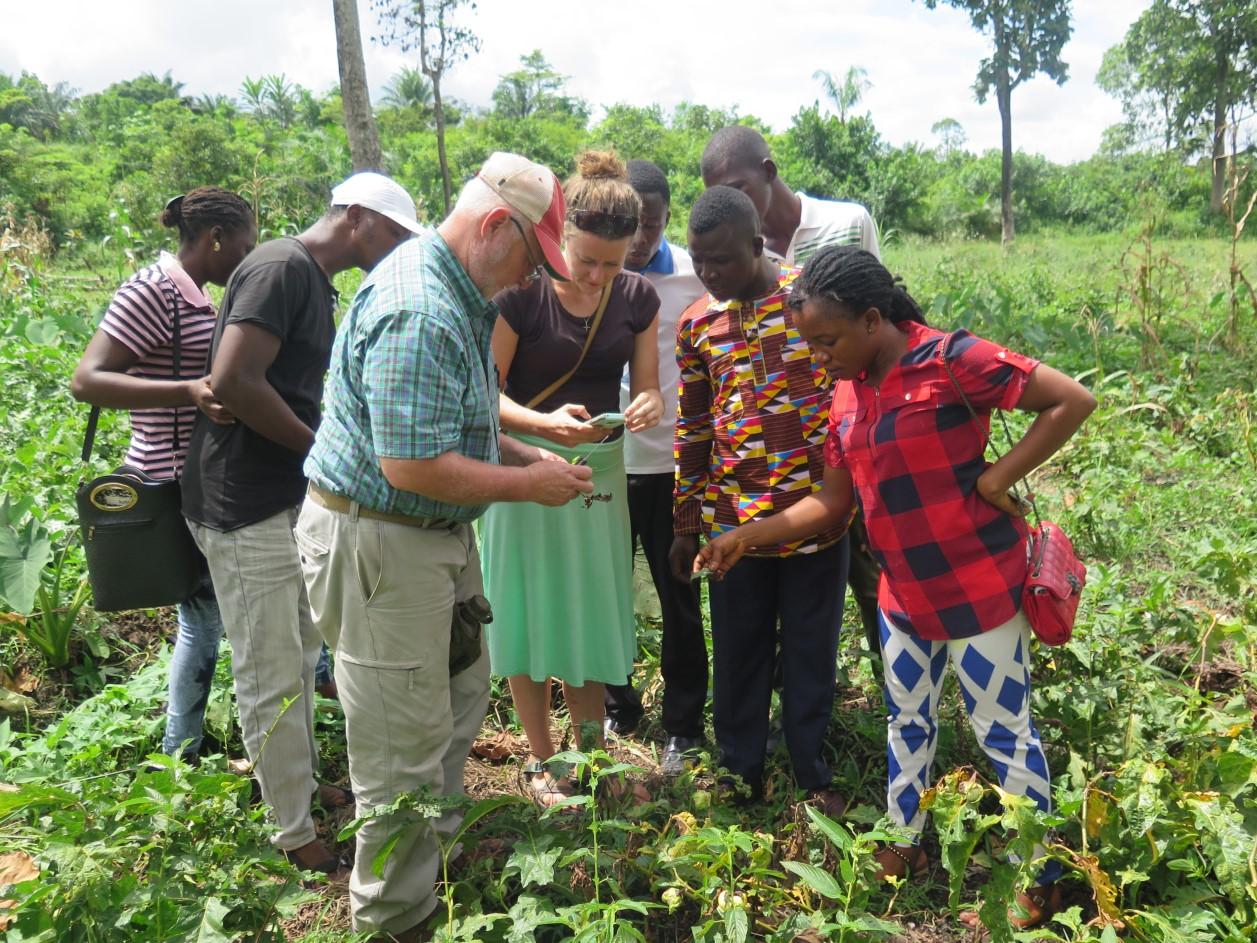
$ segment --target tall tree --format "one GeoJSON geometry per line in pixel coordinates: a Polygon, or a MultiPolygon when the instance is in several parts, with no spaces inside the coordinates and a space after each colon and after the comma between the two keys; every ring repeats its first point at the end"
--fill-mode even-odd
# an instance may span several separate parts
{"type": "Polygon", "coordinates": [[[550,64],[540,50],[535,49],[530,53],[520,57],[520,68],[501,77],[492,94],[495,114],[514,120],[523,120],[536,115],[549,115],[574,118],[582,124],[588,119],[589,109],[584,100],[564,94],[568,77],[556,71],[550,64]]]}
{"type": "Polygon", "coordinates": [[[962,148],[966,139],[966,135],[960,122],[950,117],[944,117],[931,126],[931,133],[939,137],[941,154],[945,157],[950,157],[962,148]]]}
{"type": "Polygon", "coordinates": [[[1241,120],[1257,106],[1257,5],[1250,0],[1156,0],[1133,24],[1121,44],[1109,50],[1098,78],[1102,87],[1121,100],[1129,122],[1138,130],[1160,128],[1168,151],[1173,146],[1191,153],[1204,145],[1212,157],[1211,208],[1221,213],[1226,189],[1228,146],[1234,151],[1236,131],[1241,120]]]}
{"type": "Polygon", "coordinates": [[[333,0],[333,5],[341,95],[352,166],[355,171],[367,169],[383,169],[383,158],[369,96],[358,18],[357,0],[333,0]]]}
{"type": "Polygon", "coordinates": [[[61,132],[62,120],[73,105],[76,92],[63,81],[50,88],[33,73],[24,72],[15,80],[0,72],[0,122],[27,129],[33,136],[41,140],[47,140],[61,132]]]}
{"type": "Polygon", "coordinates": [[[474,12],[477,4],[472,0],[373,0],[373,7],[378,11],[382,30],[379,40],[386,45],[397,43],[403,51],[419,50],[420,70],[431,81],[439,163],[442,176],[444,209],[447,214],[451,206],[452,190],[445,141],[445,117],[442,100],[441,81],[446,72],[455,64],[466,59],[480,48],[480,41],[470,28],[457,24],[456,19],[459,9],[465,7],[474,12]]]}
{"type": "MultiPolygon", "coordinates": [[[[967,12],[975,29],[989,36],[993,46],[991,56],[981,62],[973,90],[981,104],[994,89],[1001,120],[1002,169],[1001,174],[1001,227],[1003,244],[1011,242],[1015,234],[1012,206],[1012,138],[1011,93],[1017,86],[1041,72],[1062,85],[1068,76],[1068,67],[1060,58],[1061,50],[1072,33],[1070,0],[942,0],[948,5],[967,12]]],[[[935,9],[941,0],[924,0],[928,8],[935,9]]]]}
{"type": "Polygon", "coordinates": [[[819,80],[826,95],[837,109],[840,123],[846,124],[850,112],[859,102],[867,90],[873,86],[867,78],[867,69],[853,65],[849,67],[840,85],[829,71],[818,70],[813,73],[813,78],[819,80]]]}

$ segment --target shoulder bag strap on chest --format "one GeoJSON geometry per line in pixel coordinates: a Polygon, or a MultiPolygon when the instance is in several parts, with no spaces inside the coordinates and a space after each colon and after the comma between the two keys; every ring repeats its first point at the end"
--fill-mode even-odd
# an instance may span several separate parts
{"type": "MultiPolygon", "coordinates": [[[[983,435],[982,428],[978,415],[967,395],[966,395],[952,369],[948,349],[956,334],[952,333],[945,336],[940,343],[940,352],[943,365],[954,388],[967,409],[979,433],[983,438],[983,452],[989,445],[995,454],[997,461],[1002,457],[991,441],[989,433],[983,435]]],[[[1026,500],[1030,506],[1037,527],[1040,519],[1036,504],[1027,482],[1023,479],[1026,500]]],[[[1013,443],[1012,435],[1002,411],[998,414],[1010,447],[1013,443]]],[[[1016,499],[1022,500],[1015,485],[1009,491],[1016,499]]]]}
{"type": "MultiPolygon", "coordinates": [[[[172,339],[172,351],[173,379],[181,380],[181,337],[178,300],[173,286],[162,285],[163,297],[171,314],[173,328],[172,339]]],[[[90,461],[101,408],[93,405],[90,410],[80,459],[85,463],[90,461]]],[[[179,442],[179,418],[178,407],[175,407],[173,434],[173,451],[177,453],[179,442]]]]}
{"type": "Polygon", "coordinates": [[[598,305],[592,317],[592,321],[582,349],[576,361],[569,370],[540,392],[532,397],[524,406],[529,409],[533,409],[565,384],[572,377],[583,362],[597,333],[599,326],[608,303],[612,288],[611,282],[604,289],[598,305]]]}

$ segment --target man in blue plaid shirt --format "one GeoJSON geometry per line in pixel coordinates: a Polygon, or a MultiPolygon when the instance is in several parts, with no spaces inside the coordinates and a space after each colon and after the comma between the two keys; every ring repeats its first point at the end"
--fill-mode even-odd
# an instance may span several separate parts
{"type": "MultiPolygon", "coordinates": [[[[351,778],[360,816],[421,788],[450,797],[462,795],[464,762],[488,706],[489,658],[477,639],[461,666],[451,661],[451,625],[457,605],[483,593],[480,564],[471,523],[494,501],[531,501],[556,506],[592,490],[591,472],[499,434],[498,387],[490,347],[498,291],[543,277],[568,277],[558,242],[566,209],[559,183],[548,169],[516,155],[497,153],[466,186],[449,217],[439,227],[397,247],[363,282],[336,337],[322,423],[305,467],[310,484],[296,530],[314,622],[336,652],[336,678],[345,715],[351,778]]],[[[448,838],[458,827],[457,812],[432,821],[410,812],[375,817],[359,830],[350,890],[354,929],[414,940],[437,903],[434,890],[440,860],[438,835],[448,838]],[[391,836],[409,825],[378,876],[372,866],[391,836]]]]}

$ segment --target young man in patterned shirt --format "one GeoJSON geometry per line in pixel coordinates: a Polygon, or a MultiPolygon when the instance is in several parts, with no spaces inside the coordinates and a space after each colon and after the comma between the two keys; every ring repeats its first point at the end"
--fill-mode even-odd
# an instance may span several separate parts
{"type": "MultiPolygon", "coordinates": [[[[795,327],[786,296],[799,271],[766,256],[755,207],[746,194],[719,185],[705,192],[694,205],[689,224],[689,249],[696,272],[709,293],[683,313],[676,338],[681,380],[675,442],[674,541],[669,561],[677,579],[689,579],[700,533],[710,538],[749,521],[779,513],[821,487],[830,377],[814,364],[795,327]]],[[[754,799],[762,792],[776,649],[780,642],[783,727],[796,782],[827,815],[840,814],[846,803],[831,787],[832,775],[822,753],[834,697],[835,659],[848,559],[845,525],[809,539],[759,551],[710,588],[714,679],[713,718],[721,765],[745,783],[754,799]]]]}
{"type": "MultiPolygon", "coordinates": [[[[706,187],[725,185],[740,190],[750,198],[760,218],[767,251],[777,254],[788,265],[801,266],[823,247],[854,245],[881,259],[876,226],[868,210],[858,203],[814,198],[801,191],[794,191],[779,175],[766,141],[756,129],[743,125],[729,125],[713,133],[700,159],[700,170],[706,187]]],[[[879,568],[870,551],[863,521],[858,513],[852,523],[850,567],[848,583],[861,616],[870,653],[880,654],[877,602],[879,568]]]]}

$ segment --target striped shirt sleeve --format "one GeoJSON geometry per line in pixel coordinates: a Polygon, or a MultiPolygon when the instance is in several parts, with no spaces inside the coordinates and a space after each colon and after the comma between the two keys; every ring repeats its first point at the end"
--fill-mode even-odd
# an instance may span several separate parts
{"type": "Polygon", "coordinates": [[[110,303],[100,326],[106,334],[126,347],[139,359],[144,359],[153,351],[171,345],[172,323],[161,288],[156,282],[137,277],[121,286],[110,303]]]}

